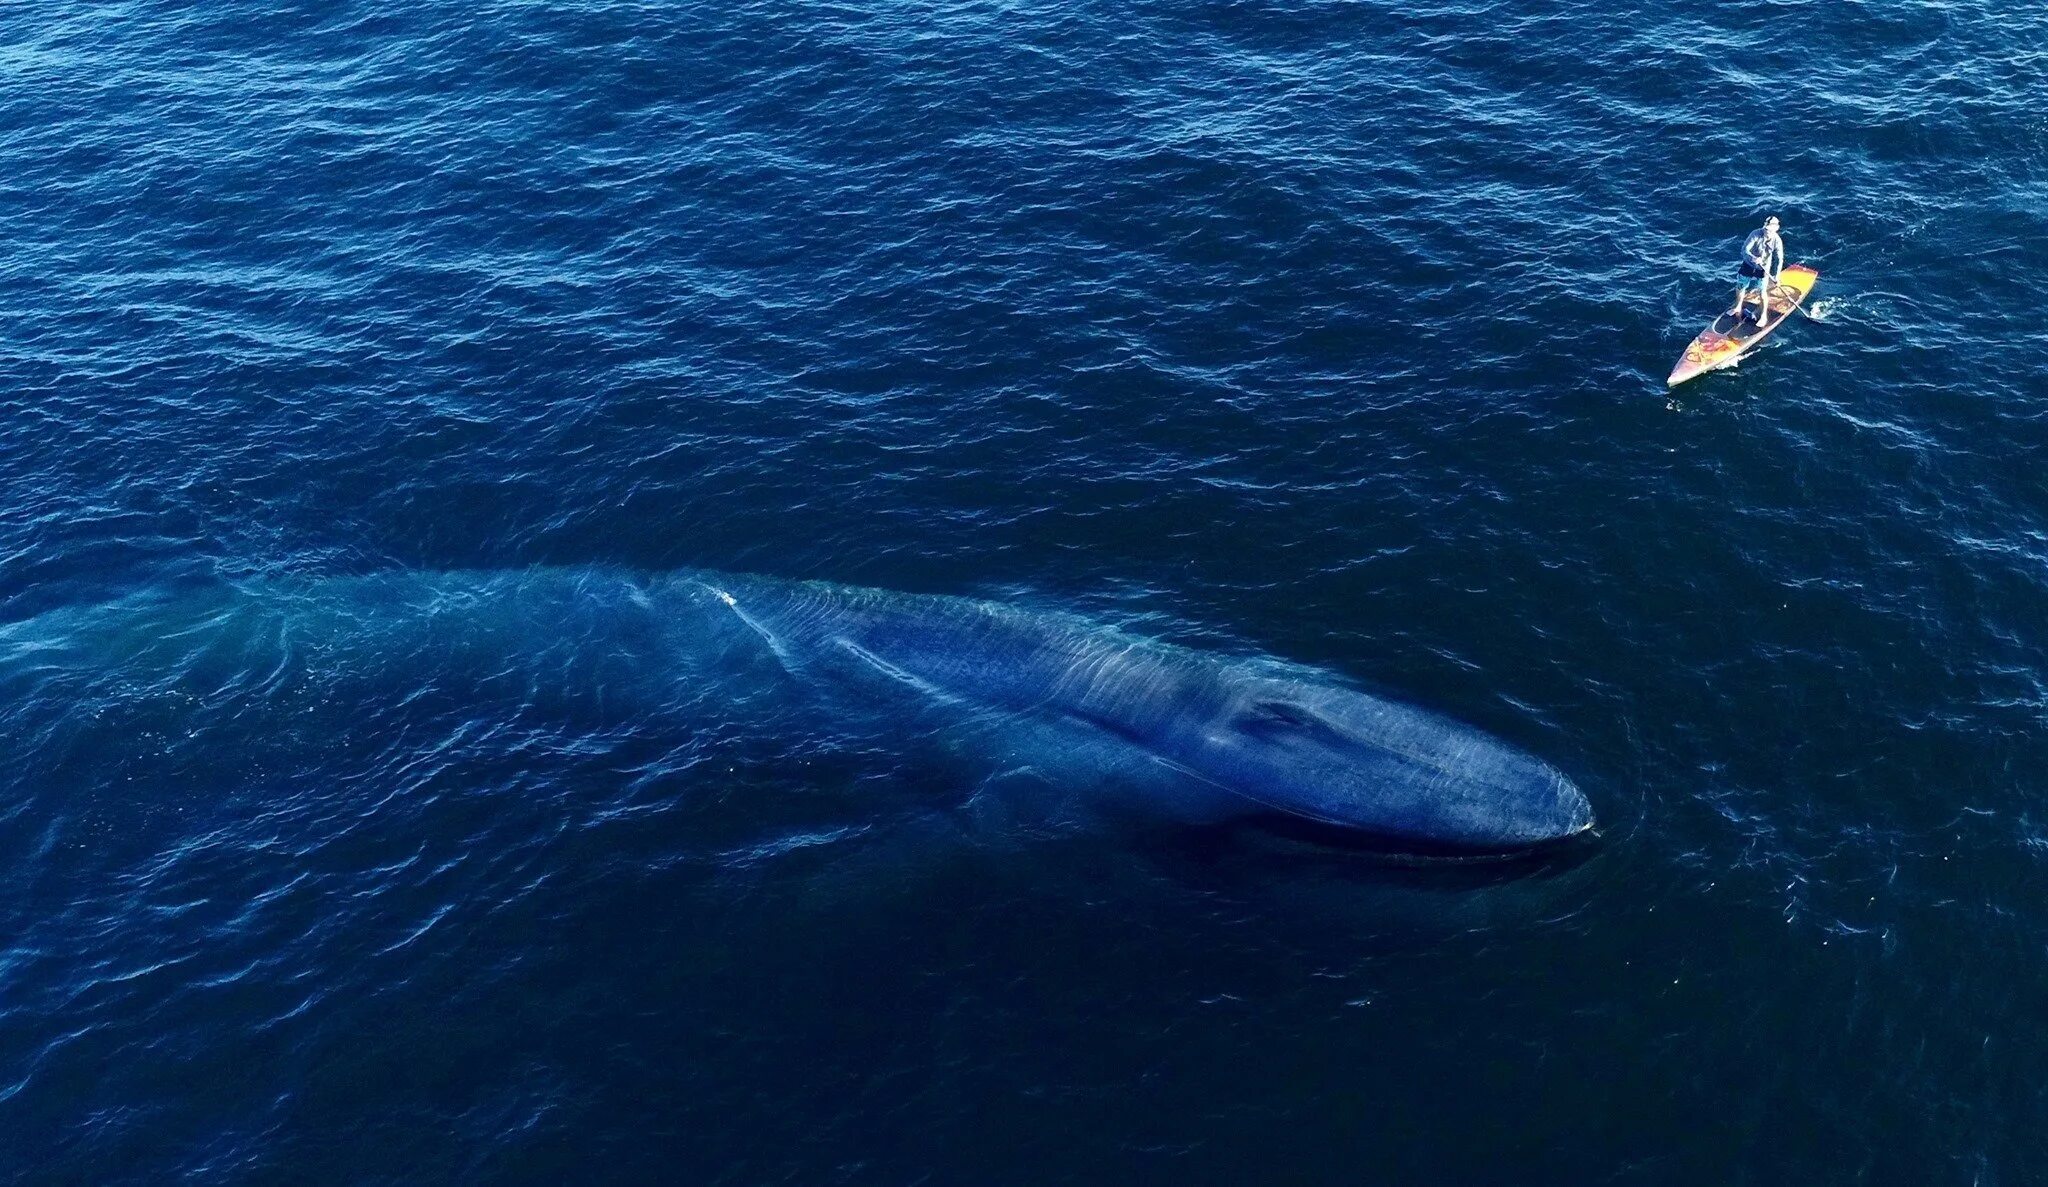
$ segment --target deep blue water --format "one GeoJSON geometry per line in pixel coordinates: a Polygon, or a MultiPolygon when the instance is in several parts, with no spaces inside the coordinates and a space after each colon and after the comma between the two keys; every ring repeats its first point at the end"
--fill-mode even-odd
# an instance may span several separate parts
{"type": "Polygon", "coordinates": [[[2038,1183],[2048,1114],[2048,479],[2048,11],[2024,3],[1789,0],[1720,5],[1223,0],[821,4],[17,1],[0,16],[0,1045],[0,1177],[31,1183],[2038,1183]],[[1313,664],[1470,721],[1561,766],[1589,792],[1604,835],[1577,861],[1417,869],[1272,837],[1048,827],[989,804],[1038,790],[1028,775],[748,717],[676,679],[687,720],[590,694],[593,671],[661,682],[595,599],[477,600],[474,647],[306,601],[351,647],[222,654],[142,611],[201,590],[306,589],[411,572],[530,592],[571,573],[663,573],[689,566],[995,598],[1199,647],[1313,664]],[[1736,244],[1767,211],[1822,277],[1816,309],[1738,368],[1665,395],[1670,363],[1730,293],[1736,244]],[[49,648],[82,629],[117,633],[161,658],[87,687],[47,677],[49,648]]]}

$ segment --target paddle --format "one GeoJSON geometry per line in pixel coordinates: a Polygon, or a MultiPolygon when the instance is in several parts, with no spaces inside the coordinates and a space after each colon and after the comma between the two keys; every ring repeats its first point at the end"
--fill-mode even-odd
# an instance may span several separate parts
{"type": "MultiPolygon", "coordinates": [[[[1810,320],[1820,321],[1825,320],[1810,310],[1806,301],[1802,299],[1793,307],[1793,311],[1810,320]]],[[[1785,315],[1779,314],[1780,319],[1785,315]]]]}

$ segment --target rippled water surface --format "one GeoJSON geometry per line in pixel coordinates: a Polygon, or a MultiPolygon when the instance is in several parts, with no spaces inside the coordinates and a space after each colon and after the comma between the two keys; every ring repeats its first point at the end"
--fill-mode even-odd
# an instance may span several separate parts
{"type": "Polygon", "coordinates": [[[0,1176],[26,1182],[1359,1183],[2034,1183],[2048,1164],[2048,741],[2048,328],[2048,15],[2036,4],[1791,0],[1722,5],[1228,0],[167,3],[20,1],[0,18],[0,1176]],[[666,656],[634,585],[688,567],[997,599],[1201,648],[1312,664],[1467,720],[1560,766],[1588,791],[1604,830],[1587,853],[1522,867],[1408,867],[1265,834],[1076,825],[1042,774],[885,721],[814,720],[666,656]],[[1730,293],[1736,243],[1769,210],[1821,277],[1817,307],[1738,368],[1665,394],[1672,360],[1730,293]]]}

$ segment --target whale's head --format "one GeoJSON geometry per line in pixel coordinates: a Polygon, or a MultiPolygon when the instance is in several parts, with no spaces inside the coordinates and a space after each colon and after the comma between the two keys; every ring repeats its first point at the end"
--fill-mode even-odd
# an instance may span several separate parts
{"type": "Polygon", "coordinates": [[[1439,715],[1337,686],[1263,678],[1241,687],[1193,737],[1183,737],[1178,758],[1192,773],[1285,817],[1352,832],[1403,849],[1429,852],[1502,853],[1522,850],[1581,835],[1593,827],[1594,816],[1585,795],[1557,769],[1471,727],[1439,715]]]}

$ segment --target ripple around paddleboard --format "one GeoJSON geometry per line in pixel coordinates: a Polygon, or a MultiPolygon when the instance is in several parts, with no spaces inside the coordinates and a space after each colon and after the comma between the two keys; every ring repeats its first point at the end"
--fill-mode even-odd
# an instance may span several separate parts
{"type": "Polygon", "coordinates": [[[2039,57],[2048,19],[2024,6],[1779,3],[1676,14],[1642,4],[781,4],[67,5],[33,0],[0,10],[10,88],[0,106],[0,717],[11,745],[0,814],[0,1178],[30,1182],[478,1180],[937,1181],[1495,1181],[2023,1183],[2045,1156],[2031,986],[2042,978],[2043,461],[2039,57]],[[341,658],[313,611],[187,656],[201,679],[176,696],[66,682],[37,627],[214,588],[393,580],[428,572],[673,571],[700,567],[995,600],[1226,655],[1283,657],[1462,719],[1569,772],[1606,824],[1590,854],[1533,871],[1392,869],[1283,836],[1078,827],[1042,770],[962,761],[959,736],[749,717],[707,681],[627,679],[642,648],[593,628],[600,589],[497,637],[485,696],[413,679],[419,639],[341,658]],[[1812,313],[1666,408],[1662,376],[1731,289],[1735,246],[1766,210],[1823,275],[1812,313]],[[310,679],[357,689],[346,713],[292,698],[310,679]]]}

